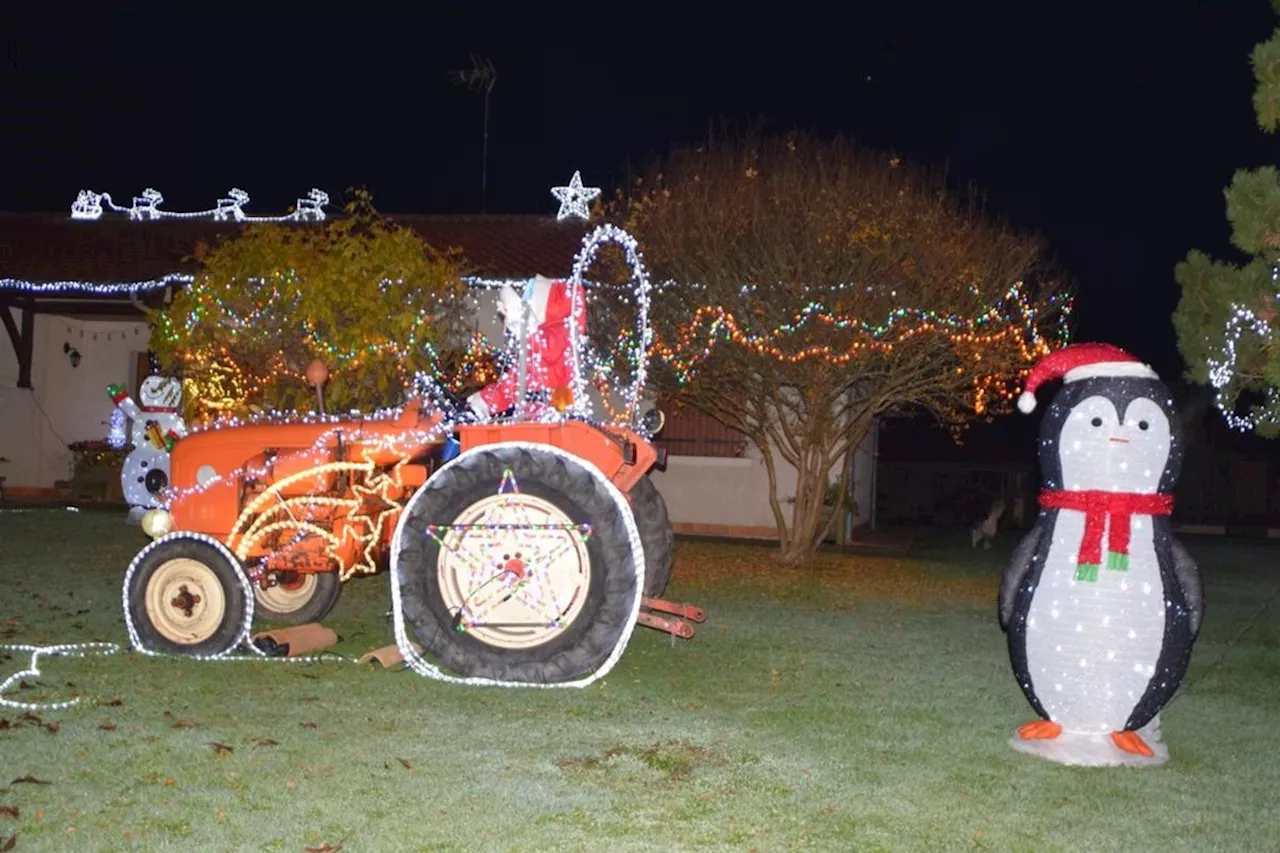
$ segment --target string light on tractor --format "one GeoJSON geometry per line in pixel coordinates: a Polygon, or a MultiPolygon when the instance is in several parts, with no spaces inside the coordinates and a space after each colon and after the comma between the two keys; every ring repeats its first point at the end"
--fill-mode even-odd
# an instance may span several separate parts
{"type": "Polygon", "coordinates": [[[116,204],[108,193],[101,193],[90,190],[81,190],[71,207],[71,218],[78,220],[99,220],[108,211],[126,215],[131,220],[188,219],[208,218],[217,221],[229,221],[255,223],[272,222],[322,221],[326,218],[323,208],[331,203],[328,194],[318,189],[311,189],[305,198],[298,198],[294,212],[279,216],[257,216],[245,214],[243,208],[249,204],[249,194],[238,188],[231,188],[226,198],[218,199],[215,208],[200,211],[178,212],[159,209],[164,200],[161,192],[148,187],[127,207],[116,204]]]}
{"type": "MultiPolygon", "coordinates": [[[[584,239],[583,246],[574,260],[569,286],[575,291],[585,292],[585,273],[594,261],[601,247],[611,243],[622,247],[631,270],[632,291],[637,311],[634,329],[642,330],[639,339],[632,343],[629,353],[624,352],[632,374],[632,381],[623,394],[625,407],[621,421],[611,412],[612,423],[623,423],[643,431],[640,415],[640,407],[647,378],[647,361],[653,339],[650,321],[651,285],[637,240],[626,231],[611,224],[605,224],[598,227],[584,239]]],[[[585,310],[585,299],[574,298],[571,302],[574,313],[569,320],[570,338],[569,356],[573,363],[573,414],[589,418],[592,414],[586,385],[588,372],[579,361],[586,346],[579,333],[578,312],[585,310]]],[[[618,342],[624,348],[628,342],[625,335],[618,342]]]]}

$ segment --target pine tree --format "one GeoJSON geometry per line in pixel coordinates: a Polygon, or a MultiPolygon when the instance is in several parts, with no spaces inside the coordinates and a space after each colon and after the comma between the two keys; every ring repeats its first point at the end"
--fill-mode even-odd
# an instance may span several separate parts
{"type": "MultiPolygon", "coordinates": [[[[1237,171],[1225,192],[1232,244],[1249,258],[1242,264],[1212,259],[1201,250],[1192,250],[1174,271],[1183,294],[1173,317],[1180,351],[1189,366],[1188,375],[1197,382],[1212,384],[1217,390],[1217,402],[1232,427],[1272,438],[1280,434],[1280,335],[1276,334],[1277,308],[1280,303],[1280,171],[1272,165],[1237,171]]],[[[1252,50],[1251,63],[1257,85],[1252,101],[1261,131],[1274,134],[1280,126],[1280,27],[1252,50]]],[[[1275,11],[1280,15],[1280,0],[1271,0],[1275,11]]]]}

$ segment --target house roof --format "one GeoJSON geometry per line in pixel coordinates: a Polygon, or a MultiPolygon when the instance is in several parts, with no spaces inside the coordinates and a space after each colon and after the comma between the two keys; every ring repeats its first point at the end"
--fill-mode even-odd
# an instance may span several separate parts
{"type": "MultiPolygon", "coordinates": [[[[44,215],[0,213],[0,290],[18,283],[84,282],[102,284],[119,284],[152,281],[175,273],[194,272],[193,252],[199,241],[211,245],[244,227],[238,223],[187,219],[140,221],[116,218],[89,221],[75,220],[64,214],[44,215]]],[[[386,218],[417,231],[427,243],[441,250],[456,248],[463,253],[469,275],[497,278],[526,278],[538,273],[554,276],[568,274],[588,225],[578,220],[557,221],[553,217],[485,215],[458,216],[390,215],[386,218]]]]}

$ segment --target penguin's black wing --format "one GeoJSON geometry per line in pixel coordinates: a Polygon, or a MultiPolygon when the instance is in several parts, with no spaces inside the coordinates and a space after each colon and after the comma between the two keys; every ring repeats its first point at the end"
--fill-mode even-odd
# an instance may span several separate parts
{"type": "Polygon", "coordinates": [[[1029,570],[1043,532],[1042,522],[1038,520],[1015,548],[1003,572],[999,595],[999,621],[1002,629],[1007,630],[1013,614],[1014,602],[1018,589],[1029,570]]]}
{"type": "Polygon", "coordinates": [[[1174,572],[1185,598],[1189,615],[1192,637],[1198,635],[1203,616],[1204,604],[1201,580],[1196,564],[1184,545],[1175,538],[1170,537],[1174,572]]]}

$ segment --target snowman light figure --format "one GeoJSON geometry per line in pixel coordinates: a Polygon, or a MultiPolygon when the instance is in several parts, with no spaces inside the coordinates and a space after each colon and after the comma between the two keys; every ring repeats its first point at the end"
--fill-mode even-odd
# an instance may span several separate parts
{"type": "Polygon", "coordinates": [[[181,381],[176,378],[152,375],[143,380],[139,393],[140,405],[136,404],[123,386],[114,383],[107,387],[112,400],[131,422],[130,433],[131,451],[125,460],[122,473],[122,493],[132,509],[132,514],[161,506],[163,493],[169,483],[170,451],[178,439],[186,435],[187,429],[180,412],[182,393],[181,381]]]}

